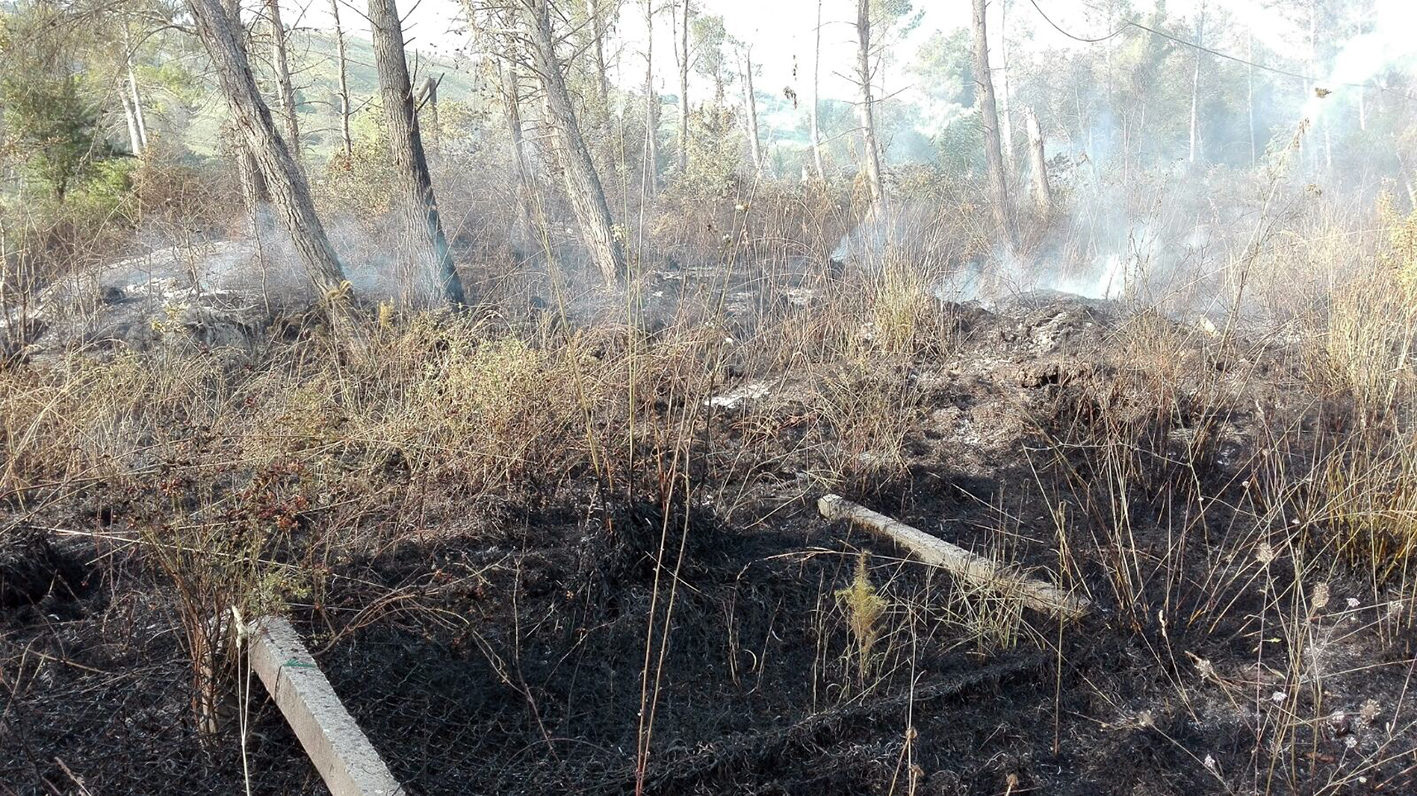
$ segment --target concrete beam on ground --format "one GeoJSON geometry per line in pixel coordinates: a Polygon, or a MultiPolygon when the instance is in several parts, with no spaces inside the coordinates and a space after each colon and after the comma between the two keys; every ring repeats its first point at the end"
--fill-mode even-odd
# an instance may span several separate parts
{"type": "Polygon", "coordinates": [[[1021,600],[1025,606],[1066,619],[1077,619],[1091,610],[1091,602],[1080,595],[1075,595],[1042,581],[1026,577],[1007,567],[834,494],[827,494],[818,499],[818,508],[821,515],[829,519],[845,519],[876,534],[890,539],[911,552],[921,561],[946,569],[965,581],[1021,600]]]}
{"type": "Polygon", "coordinates": [[[249,661],[293,730],[333,796],[406,796],[405,792],[343,704],[288,620],[280,617],[264,617],[249,629],[249,661]]]}

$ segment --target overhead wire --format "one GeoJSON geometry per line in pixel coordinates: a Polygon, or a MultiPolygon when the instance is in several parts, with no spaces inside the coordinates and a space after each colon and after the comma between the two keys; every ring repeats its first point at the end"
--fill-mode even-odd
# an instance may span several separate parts
{"type": "MultiPolygon", "coordinates": [[[[1181,45],[1227,60],[1268,72],[1305,81],[1311,84],[1318,84],[1359,88],[1371,88],[1380,91],[1396,93],[1411,100],[1411,95],[1404,91],[1379,85],[1327,80],[1262,64],[1223,52],[1131,20],[1124,20],[1117,29],[1103,36],[1093,38],[1075,34],[1061,27],[1046,14],[1036,0],[1029,1],[1042,18],[1059,33],[1073,40],[1085,43],[1098,43],[1112,39],[1131,29],[1140,30],[1181,45]]],[[[1083,3],[1095,9],[1091,4],[1083,3]]]]}

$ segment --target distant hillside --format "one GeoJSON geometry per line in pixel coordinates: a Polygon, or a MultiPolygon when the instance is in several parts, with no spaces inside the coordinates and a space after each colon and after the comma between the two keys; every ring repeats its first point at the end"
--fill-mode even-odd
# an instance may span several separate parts
{"type": "MultiPolygon", "coordinates": [[[[331,34],[314,31],[298,31],[292,35],[290,55],[292,76],[296,87],[303,159],[324,160],[339,146],[337,45],[331,34]]],[[[347,74],[351,103],[356,115],[368,106],[379,90],[371,42],[359,36],[346,36],[347,74]]],[[[474,75],[447,58],[430,58],[420,55],[409,66],[416,68],[415,83],[429,75],[442,76],[439,91],[440,100],[472,100],[476,92],[474,75]]],[[[220,101],[207,104],[191,122],[186,143],[191,150],[202,155],[215,154],[219,127],[225,118],[225,106],[220,101]]],[[[264,90],[273,84],[273,77],[257,63],[257,78],[264,90]]]]}

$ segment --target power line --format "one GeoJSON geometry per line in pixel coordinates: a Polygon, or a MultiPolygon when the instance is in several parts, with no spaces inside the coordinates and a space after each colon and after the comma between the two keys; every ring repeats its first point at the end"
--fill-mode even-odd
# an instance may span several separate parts
{"type": "Polygon", "coordinates": [[[1190,48],[1227,60],[1272,73],[1305,81],[1311,84],[1337,85],[1363,89],[1374,88],[1380,91],[1397,93],[1407,98],[1412,99],[1407,92],[1375,85],[1338,81],[1326,81],[1307,75],[1264,65],[1210,48],[1131,20],[1126,20],[1114,31],[1101,37],[1091,38],[1074,34],[1062,28],[1044,13],[1036,0],[1029,0],[1034,8],[1047,23],[1061,34],[1071,39],[1085,43],[1097,43],[1109,40],[1125,32],[1130,28],[1140,30],[1190,48]]]}
{"type": "Polygon", "coordinates": [[[1125,23],[1113,32],[1097,38],[1089,38],[1076,35],[1071,33],[1052,21],[1042,9],[1035,0],[1030,0],[1034,8],[1045,21],[1056,30],[1063,35],[1074,40],[1085,43],[1098,43],[1106,41],[1119,35],[1127,29],[1129,23],[1125,23]]]}

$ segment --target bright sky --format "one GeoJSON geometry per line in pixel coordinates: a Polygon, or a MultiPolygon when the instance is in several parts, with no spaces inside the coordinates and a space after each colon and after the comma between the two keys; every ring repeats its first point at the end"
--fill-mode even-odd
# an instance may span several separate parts
{"type": "MultiPolygon", "coordinates": [[[[809,96],[818,0],[697,0],[702,12],[722,15],[729,34],[752,43],[762,70],[757,82],[760,91],[774,93],[791,84],[803,98],[809,96]]],[[[822,0],[822,96],[849,99],[855,96],[855,87],[839,73],[850,71],[854,56],[855,0],[822,0]]],[[[400,11],[406,16],[406,37],[424,53],[450,55],[465,42],[455,31],[461,25],[462,5],[458,0],[400,0],[400,11]]],[[[915,7],[927,9],[922,22],[908,39],[891,43],[894,66],[884,75],[888,92],[909,89],[903,68],[912,60],[921,43],[937,30],[947,32],[970,25],[970,0],[915,0],[915,7]]],[[[638,86],[643,78],[643,50],[646,30],[641,0],[621,0],[620,22],[609,53],[615,73],[612,78],[621,85],[638,86]]],[[[1169,0],[1168,9],[1173,16],[1189,16],[1203,1],[1209,9],[1227,12],[1241,24],[1250,23],[1259,39],[1275,49],[1295,47],[1294,31],[1262,11],[1257,0],[1169,0]]],[[[1011,42],[1024,39],[1037,48],[1083,46],[1057,32],[1042,19],[1032,0],[1008,0],[1007,27],[1011,42]]],[[[1060,26],[1081,37],[1106,34],[1101,21],[1087,16],[1095,0],[1037,0],[1038,7],[1060,26]]],[[[659,0],[655,32],[655,63],[661,91],[677,92],[670,15],[665,0],[659,0]]],[[[288,24],[319,28],[331,28],[328,0],[284,0],[288,24]]],[[[350,35],[368,36],[362,0],[340,0],[342,21],[350,35]]],[[[991,36],[998,36],[1001,0],[990,0],[991,36]]],[[[1137,8],[1150,8],[1156,0],[1136,0],[1137,8]]],[[[1416,6],[1415,0],[1387,0],[1416,6]]],[[[690,91],[704,90],[697,80],[690,91]]]]}

